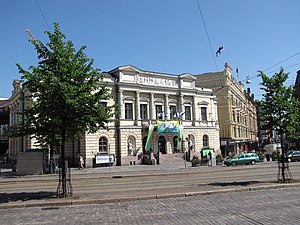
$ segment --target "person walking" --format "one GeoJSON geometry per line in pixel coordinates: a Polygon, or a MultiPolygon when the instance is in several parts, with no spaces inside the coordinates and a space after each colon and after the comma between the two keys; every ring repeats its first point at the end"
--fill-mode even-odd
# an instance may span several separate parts
{"type": "Polygon", "coordinates": [[[80,167],[79,168],[80,170],[84,168],[84,160],[82,156],[80,156],[80,167]]]}

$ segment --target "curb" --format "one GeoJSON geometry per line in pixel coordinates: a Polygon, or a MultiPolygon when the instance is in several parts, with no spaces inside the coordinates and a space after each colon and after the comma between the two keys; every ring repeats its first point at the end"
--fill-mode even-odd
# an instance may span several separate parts
{"type": "Polygon", "coordinates": [[[37,207],[41,207],[44,209],[54,209],[61,206],[81,205],[94,204],[102,204],[124,202],[136,201],[153,200],[158,199],[177,198],[188,197],[209,195],[218,194],[238,192],[254,191],[263,190],[277,189],[290,188],[300,187],[300,183],[288,183],[284,184],[274,184],[261,186],[257,186],[237,188],[223,189],[207,191],[192,192],[180,193],[175,193],[156,195],[143,196],[131,197],[126,197],[103,199],[93,199],[71,200],[60,200],[53,202],[39,202],[16,204],[0,205],[0,209],[9,209],[22,208],[37,207]]]}

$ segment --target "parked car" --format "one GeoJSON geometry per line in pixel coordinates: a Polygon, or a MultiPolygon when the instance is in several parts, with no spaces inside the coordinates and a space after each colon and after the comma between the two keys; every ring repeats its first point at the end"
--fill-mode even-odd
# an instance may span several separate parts
{"type": "Polygon", "coordinates": [[[289,152],[287,153],[287,157],[289,162],[298,161],[300,161],[300,150],[296,150],[296,151],[289,152]]]}
{"type": "Polygon", "coordinates": [[[255,153],[247,153],[245,154],[240,154],[234,157],[226,159],[224,162],[225,165],[228,166],[235,166],[239,164],[248,164],[255,165],[257,161],[258,162],[259,162],[259,158],[257,154],[255,153]]]}

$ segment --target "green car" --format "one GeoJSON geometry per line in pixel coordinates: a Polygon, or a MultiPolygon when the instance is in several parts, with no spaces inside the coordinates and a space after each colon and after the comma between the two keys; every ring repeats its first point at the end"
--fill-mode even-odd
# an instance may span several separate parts
{"type": "Polygon", "coordinates": [[[259,158],[257,154],[255,153],[247,153],[245,154],[240,154],[232,158],[229,158],[225,160],[224,164],[227,166],[235,166],[239,164],[248,164],[255,165],[257,161],[258,162],[259,162],[259,158]]]}

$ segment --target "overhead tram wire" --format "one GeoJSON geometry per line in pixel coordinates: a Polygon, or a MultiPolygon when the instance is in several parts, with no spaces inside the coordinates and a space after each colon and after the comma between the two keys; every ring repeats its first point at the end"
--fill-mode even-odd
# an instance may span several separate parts
{"type": "Polygon", "coordinates": [[[264,72],[282,63],[290,59],[291,58],[295,57],[296,55],[300,54],[300,51],[291,56],[283,60],[278,63],[274,64],[274,65],[262,71],[264,72]]]}
{"type": "MultiPolygon", "coordinates": [[[[278,65],[279,65],[284,62],[300,54],[300,51],[298,51],[298,52],[292,55],[277,63],[271,66],[266,69],[265,69],[261,72],[265,72],[278,65]]],[[[287,68],[292,67],[300,64],[298,63],[290,66],[284,67],[282,68],[287,68]]],[[[257,77],[257,75],[253,75],[255,76],[249,77],[249,79],[254,79],[252,78],[257,77]]],[[[273,73],[271,72],[267,72],[269,73],[265,73],[268,74],[273,73]]],[[[275,72],[277,71],[272,71],[275,72]]]]}
{"type": "Polygon", "coordinates": [[[42,16],[47,27],[50,32],[51,30],[48,24],[43,12],[38,2],[38,0],[35,0],[36,4],[37,5],[40,12],[42,16]]]}
{"type": "MultiPolygon", "coordinates": [[[[300,63],[295,63],[297,64],[295,64],[289,66],[283,67],[281,68],[285,69],[296,66],[300,65],[300,63]]],[[[274,71],[267,72],[266,74],[274,73],[278,71],[276,70],[272,70],[274,71]]]]}
{"type": "Polygon", "coordinates": [[[198,7],[201,17],[205,30],[206,34],[210,47],[210,48],[212,55],[217,71],[219,71],[218,66],[216,61],[214,52],[212,46],[208,32],[204,18],[201,8],[199,1],[200,0],[197,0],[197,3],[198,7]]]}

